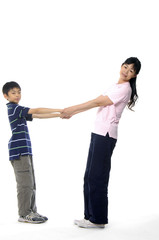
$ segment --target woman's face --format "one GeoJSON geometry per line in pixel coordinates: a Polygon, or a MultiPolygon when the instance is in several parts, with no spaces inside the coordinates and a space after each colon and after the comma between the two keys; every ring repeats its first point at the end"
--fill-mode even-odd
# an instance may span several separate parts
{"type": "Polygon", "coordinates": [[[132,64],[124,64],[121,66],[120,75],[120,79],[124,81],[128,81],[132,78],[136,77],[136,74],[134,69],[134,65],[132,64]]]}

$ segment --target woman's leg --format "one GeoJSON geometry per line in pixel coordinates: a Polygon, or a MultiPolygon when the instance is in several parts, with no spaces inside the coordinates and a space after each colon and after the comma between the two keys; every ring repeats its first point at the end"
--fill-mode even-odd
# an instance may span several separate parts
{"type": "Polygon", "coordinates": [[[107,136],[103,136],[92,133],[92,135],[90,147],[87,164],[84,180],[84,187],[85,209],[85,218],[96,224],[104,224],[108,223],[108,200],[107,193],[109,178],[109,174],[111,166],[111,156],[116,143],[116,140],[112,138],[111,139],[107,133],[107,136]]]}
{"type": "Polygon", "coordinates": [[[91,213],[90,206],[91,208],[90,204],[89,199],[90,201],[89,192],[89,186],[88,179],[91,166],[92,162],[92,158],[93,146],[93,137],[91,134],[91,140],[89,150],[87,161],[87,162],[84,178],[84,218],[87,220],[89,220],[90,216],[90,211],[91,213]]]}

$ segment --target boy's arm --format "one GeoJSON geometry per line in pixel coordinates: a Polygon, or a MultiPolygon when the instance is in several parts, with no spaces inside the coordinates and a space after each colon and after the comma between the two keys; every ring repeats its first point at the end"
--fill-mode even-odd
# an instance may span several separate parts
{"type": "Polygon", "coordinates": [[[32,114],[32,118],[41,118],[39,119],[51,118],[60,117],[62,109],[58,109],[44,108],[36,108],[32,109],[29,109],[28,114],[32,114]]]}
{"type": "Polygon", "coordinates": [[[60,114],[56,113],[58,114],[49,113],[47,114],[32,114],[32,118],[37,118],[41,119],[52,118],[60,117],[61,114],[59,113],[60,114]]]}
{"type": "Polygon", "coordinates": [[[44,108],[30,108],[28,112],[28,114],[45,114],[56,113],[54,112],[58,113],[56,112],[60,113],[62,110],[63,109],[58,109],[44,108]]]}
{"type": "Polygon", "coordinates": [[[69,118],[78,113],[89,110],[89,109],[101,106],[105,106],[112,105],[113,103],[109,98],[108,96],[104,96],[102,95],[100,96],[95,99],[89,101],[82,104],[77,105],[67,108],[64,109],[61,113],[61,118],[69,118]]]}

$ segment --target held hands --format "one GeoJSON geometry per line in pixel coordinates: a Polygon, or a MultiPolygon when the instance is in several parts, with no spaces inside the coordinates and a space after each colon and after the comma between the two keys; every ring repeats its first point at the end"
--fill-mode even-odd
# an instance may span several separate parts
{"type": "Polygon", "coordinates": [[[35,115],[43,115],[47,113],[50,115],[40,117],[42,118],[59,117],[63,119],[68,119],[72,117],[74,115],[78,113],[80,113],[96,107],[111,105],[114,103],[106,96],[100,95],[102,96],[97,97],[97,98],[81,104],[69,107],[62,110],[60,109],[40,109],[42,108],[36,109],[30,109],[28,113],[35,115]],[[54,113],[56,112],[60,112],[58,114],[54,113]]]}
{"type": "Polygon", "coordinates": [[[72,117],[76,112],[77,114],[77,111],[75,107],[73,106],[74,107],[70,107],[63,109],[57,109],[45,108],[41,108],[29,109],[28,113],[31,114],[32,114],[32,118],[46,119],[47,118],[54,118],[59,117],[63,119],[68,119],[72,117]]]}
{"type": "Polygon", "coordinates": [[[72,117],[75,113],[74,112],[74,108],[73,107],[69,107],[64,109],[61,111],[61,113],[60,118],[64,119],[68,119],[72,117]]]}

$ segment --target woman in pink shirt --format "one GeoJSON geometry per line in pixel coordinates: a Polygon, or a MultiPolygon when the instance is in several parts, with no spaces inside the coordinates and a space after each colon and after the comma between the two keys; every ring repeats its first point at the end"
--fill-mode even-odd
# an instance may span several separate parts
{"type": "Polygon", "coordinates": [[[120,75],[118,83],[114,84],[102,95],[88,102],[67,108],[64,109],[62,113],[61,118],[65,118],[67,119],[78,113],[88,110],[95,107],[99,107],[96,118],[95,122],[95,126],[93,131],[91,135],[91,139],[86,169],[84,177],[84,207],[85,207],[83,220],[75,220],[74,223],[80,227],[89,228],[104,228],[108,221],[108,199],[107,195],[108,189],[109,176],[111,165],[111,157],[117,140],[117,136],[118,124],[122,113],[124,109],[127,105],[130,110],[133,108],[138,97],[136,87],[136,79],[141,67],[140,61],[136,57],[132,57],[127,59],[121,66],[120,75]]]}

